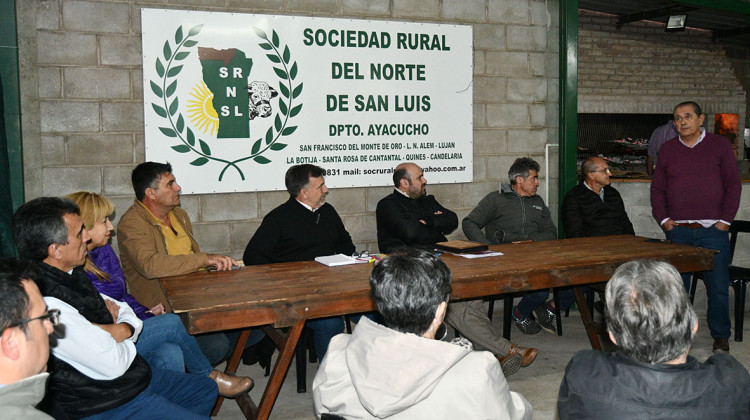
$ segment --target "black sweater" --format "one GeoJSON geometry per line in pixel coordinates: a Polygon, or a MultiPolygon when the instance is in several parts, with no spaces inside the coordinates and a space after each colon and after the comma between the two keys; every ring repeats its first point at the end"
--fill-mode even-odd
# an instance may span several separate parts
{"type": "Polygon", "coordinates": [[[251,265],[312,260],[316,257],[340,253],[351,256],[355,249],[349,234],[346,230],[341,219],[333,207],[327,203],[314,212],[307,209],[294,198],[290,198],[287,202],[272,210],[269,214],[265,216],[260,226],[247,245],[243,257],[244,265],[251,265]]]}

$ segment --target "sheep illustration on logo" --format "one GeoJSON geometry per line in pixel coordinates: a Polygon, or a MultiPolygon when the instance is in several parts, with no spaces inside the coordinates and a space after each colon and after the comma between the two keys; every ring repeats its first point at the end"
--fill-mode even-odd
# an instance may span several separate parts
{"type": "Polygon", "coordinates": [[[249,106],[249,119],[252,120],[258,117],[265,118],[270,116],[273,110],[270,101],[274,97],[278,96],[278,92],[263,81],[253,81],[247,88],[250,101],[249,106]]]}

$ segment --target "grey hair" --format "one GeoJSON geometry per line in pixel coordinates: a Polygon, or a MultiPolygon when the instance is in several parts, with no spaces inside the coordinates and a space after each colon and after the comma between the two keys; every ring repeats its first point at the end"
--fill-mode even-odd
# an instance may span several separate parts
{"type": "Polygon", "coordinates": [[[522,157],[515,160],[511,166],[508,173],[509,181],[511,185],[516,185],[516,177],[520,176],[525,179],[529,176],[530,170],[534,170],[538,173],[540,170],[540,166],[537,162],[532,159],[528,157],[522,157]]]}
{"type": "Polygon", "coordinates": [[[697,320],[696,314],[690,303],[679,273],[672,265],[665,262],[645,260],[629,261],[617,268],[606,287],[606,315],[608,328],[617,342],[618,349],[625,355],[638,361],[646,363],[661,363],[673,360],[685,353],[691,345],[697,320]]]}
{"type": "Polygon", "coordinates": [[[445,263],[433,253],[413,248],[406,248],[400,252],[392,254],[374,266],[369,279],[372,299],[388,327],[401,332],[422,335],[427,331],[435,316],[438,306],[447,300],[451,290],[451,272],[445,263]]]}

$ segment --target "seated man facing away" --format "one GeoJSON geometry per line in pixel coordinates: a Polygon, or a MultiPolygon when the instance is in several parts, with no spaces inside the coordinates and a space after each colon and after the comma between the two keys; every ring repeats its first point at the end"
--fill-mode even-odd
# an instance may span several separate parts
{"type": "Polygon", "coordinates": [[[53,326],[57,323],[59,314],[58,310],[49,310],[34,281],[38,274],[32,264],[15,259],[0,260],[0,413],[3,418],[42,420],[52,418],[34,407],[44,398],[48,375],[46,370],[49,353],[49,342],[48,335],[53,332],[53,326]]]}
{"type": "Polygon", "coordinates": [[[78,207],[69,200],[51,197],[42,197],[30,201],[21,206],[13,216],[13,230],[15,242],[21,256],[33,260],[41,271],[37,282],[46,304],[60,310],[60,322],[65,326],[64,331],[55,331],[55,342],[50,359],[51,378],[48,391],[53,401],[69,418],[114,419],[128,419],[142,417],[146,412],[152,418],[207,419],[218,395],[217,383],[207,377],[153,368],[136,351],[135,344],[143,324],[128,305],[100,295],[88,279],[82,267],[86,254],[86,243],[91,239],[83,225],[78,207]]]}
{"type": "Polygon", "coordinates": [[[687,297],[680,275],[669,263],[653,261],[632,261],[619,266],[606,286],[607,323],[609,336],[619,349],[616,353],[587,350],[577,353],[568,364],[559,392],[558,411],[561,420],[605,418],[618,419],[750,419],[750,377],[744,367],[729,354],[715,354],[702,363],[687,355],[698,327],[697,317],[687,297]]]}
{"type": "Polygon", "coordinates": [[[500,367],[492,354],[437,340],[435,334],[443,321],[448,306],[447,302],[451,289],[451,272],[438,256],[426,251],[411,249],[404,253],[391,255],[375,266],[370,276],[371,295],[387,326],[379,325],[363,317],[352,334],[340,334],[332,339],[326,358],[322,361],[313,385],[315,411],[317,415],[329,413],[349,418],[366,419],[386,418],[391,419],[532,419],[532,408],[524,397],[510,390],[500,367]]]}
{"type": "MultiPolygon", "coordinates": [[[[458,221],[456,214],[438,203],[434,196],[427,194],[426,186],[427,182],[420,166],[410,162],[398,164],[393,173],[394,192],[379,201],[376,210],[378,245],[381,253],[394,253],[405,247],[419,248],[433,250],[436,242],[445,241],[445,234],[453,231],[457,227],[458,221]]],[[[537,356],[537,349],[520,347],[503,338],[491,324],[481,299],[451,303],[448,307],[446,322],[461,333],[479,349],[490,351],[495,354],[505,375],[509,376],[532,363],[537,356]]]]}

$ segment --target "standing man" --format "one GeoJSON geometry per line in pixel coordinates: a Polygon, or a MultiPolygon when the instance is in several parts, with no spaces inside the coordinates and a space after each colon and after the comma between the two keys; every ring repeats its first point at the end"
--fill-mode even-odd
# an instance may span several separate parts
{"type": "Polygon", "coordinates": [[[207,419],[218,395],[217,383],[208,377],[153,368],[136,351],[135,344],[143,324],[126,303],[115,301],[98,293],[86,275],[83,267],[89,234],[83,226],[78,207],[69,200],[52,197],[41,197],[25,203],[18,209],[13,218],[14,237],[20,255],[34,261],[40,270],[38,285],[47,305],[60,310],[60,321],[66,328],[55,335],[56,343],[52,350],[50,392],[52,400],[71,418],[112,419],[131,419],[147,412],[154,418],[207,419]]]}
{"type": "Polygon", "coordinates": [[[650,138],[648,146],[647,159],[647,171],[648,175],[653,175],[659,152],[661,147],[665,142],[678,136],[677,130],[673,121],[668,121],[667,123],[656,128],[650,138]]]}
{"type": "MultiPolygon", "coordinates": [[[[379,252],[392,253],[403,247],[413,247],[434,249],[434,243],[446,240],[445,234],[453,231],[458,225],[456,214],[440,205],[432,195],[426,195],[426,180],[420,167],[413,163],[402,163],[396,167],[393,174],[394,192],[379,201],[376,212],[379,252]]],[[[498,359],[506,376],[513,374],[521,367],[529,366],[536,357],[537,349],[517,346],[502,337],[492,326],[486,315],[481,300],[449,303],[446,322],[458,330],[479,349],[486,349],[492,352],[498,359]]]]}
{"type": "MultiPolygon", "coordinates": [[[[468,239],[488,244],[508,244],[516,242],[553,240],[557,238],[557,230],[551,219],[550,212],[543,199],[537,195],[539,164],[531,158],[523,157],[515,160],[508,172],[510,184],[502,183],[499,191],[494,191],[485,196],[472,211],[462,220],[462,228],[468,239]]],[[[537,334],[543,329],[548,332],[555,333],[556,327],[556,319],[553,301],[547,302],[548,290],[527,293],[513,309],[514,324],[525,334],[537,334]],[[536,316],[536,321],[530,317],[533,311],[536,316]]],[[[575,299],[572,291],[564,291],[560,296],[560,304],[564,307],[569,306],[575,299]]]]}
{"type": "MultiPolygon", "coordinates": [[[[193,236],[191,222],[187,212],[179,208],[181,187],[177,183],[169,163],[146,162],[137,166],[132,173],[132,182],[136,198],[133,205],[124,213],[117,227],[117,236],[123,271],[132,295],[150,309],[160,304],[170,313],[171,308],[157,278],[187,274],[211,266],[219,270],[228,270],[238,263],[230,257],[202,252],[193,236]]],[[[213,333],[195,336],[199,345],[211,364],[215,366],[225,360],[231,350],[231,340],[223,333],[213,333]]]]}
{"type": "Polygon", "coordinates": [[[578,185],[568,192],[563,200],[561,209],[563,226],[567,238],[629,234],[634,235],[634,229],[625,210],[623,201],[618,191],[610,185],[610,170],[606,161],[599,157],[589,157],[581,164],[582,180],[578,185]]]}
{"type": "MultiPolygon", "coordinates": [[[[352,255],[355,247],[338,214],[332,205],[325,202],[328,191],[324,179],[325,169],[314,165],[304,164],[290,167],[285,174],[285,184],[291,198],[265,216],[260,226],[247,245],[243,257],[245,265],[253,265],[313,260],[318,256],[338,254],[352,255]]],[[[339,316],[307,321],[306,326],[313,329],[317,355],[322,360],[327,350],[330,339],[344,330],[343,319],[339,316]]]]}
{"type": "Polygon", "coordinates": [[[15,259],[0,260],[0,411],[4,417],[21,419],[48,420],[53,418],[35,408],[44,397],[48,375],[46,370],[49,353],[49,336],[59,319],[59,311],[55,309],[49,311],[34,280],[38,277],[38,273],[31,264],[15,259]]]}
{"type": "MultiPolygon", "coordinates": [[[[702,127],[705,117],[699,105],[694,102],[682,102],[674,108],[674,120],[679,136],[665,143],[661,149],[651,187],[651,201],[653,216],[666,233],[666,237],[674,242],[718,250],[714,258],[714,270],[703,273],[708,299],[708,326],[714,340],[713,351],[729,352],[728,338],[731,334],[731,323],[728,311],[730,249],[728,231],[739,207],[741,184],[736,160],[730,144],[726,138],[709,133],[702,127]]],[[[686,290],[690,285],[690,274],[682,274],[686,290]]]]}

